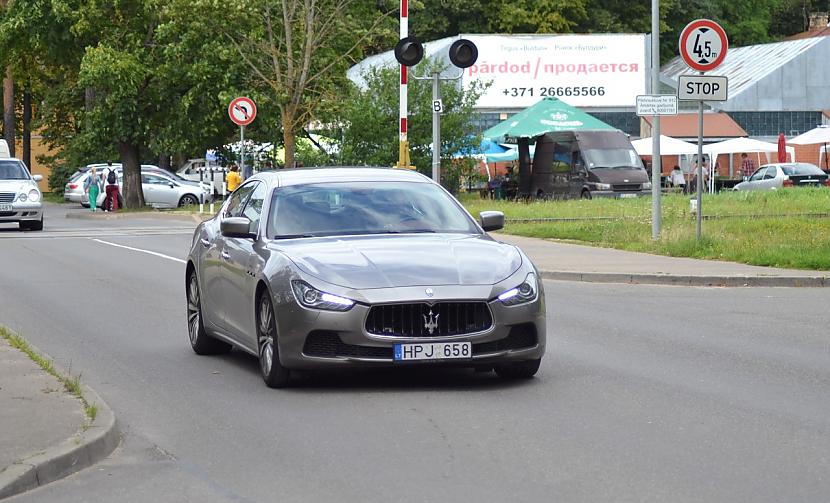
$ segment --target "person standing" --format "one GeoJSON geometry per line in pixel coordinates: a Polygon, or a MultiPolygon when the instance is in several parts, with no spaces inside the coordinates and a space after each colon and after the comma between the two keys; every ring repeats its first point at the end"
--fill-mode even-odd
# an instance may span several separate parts
{"type": "Polygon", "coordinates": [[[239,169],[237,165],[232,165],[230,171],[227,176],[227,192],[229,196],[233,191],[235,191],[241,183],[241,178],[238,172],[239,169]]]}
{"type": "Polygon", "coordinates": [[[741,170],[743,177],[744,181],[748,180],[755,170],[755,166],[752,160],[746,153],[742,153],[741,156],[742,161],[741,166],[741,170]]]}
{"type": "Polygon", "coordinates": [[[104,211],[109,211],[118,212],[118,197],[119,195],[118,178],[117,172],[113,166],[111,161],[107,161],[107,167],[104,171],[105,192],[106,196],[104,202],[104,211]]]}
{"type": "Polygon", "coordinates": [[[97,201],[100,190],[101,182],[101,177],[97,174],[97,170],[94,166],[90,171],[89,175],[86,179],[84,185],[85,192],[87,193],[91,212],[97,211],[97,201]]]}
{"type": "Polygon", "coordinates": [[[686,180],[683,173],[678,165],[675,165],[672,170],[670,176],[670,180],[671,186],[675,189],[680,192],[686,192],[686,180]]]}

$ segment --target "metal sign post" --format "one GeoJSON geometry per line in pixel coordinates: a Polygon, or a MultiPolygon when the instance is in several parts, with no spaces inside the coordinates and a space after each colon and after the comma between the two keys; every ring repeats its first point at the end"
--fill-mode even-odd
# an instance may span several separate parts
{"type": "Polygon", "coordinates": [[[440,80],[439,73],[434,71],[432,79],[433,107],[433,149],[432,172],[432,178],[435,182],[440,183],[440,152],[441,138],[440,131],[441,111],[440,80]]]}
{"type": "MultiPolygon", "coordinates": [[[[728,48],[728,39],[724,30],[718,23],[707,19],[698,19],[688,24],[680,34],[679,47],[681,56],[688,66],[702,75],[698,79],[705,80],[704,73],[712,70],[719,66],[725,59],[728,48]]],[[[696,240],[700,241],[702,233],[703,147],[703,104],[705,96],[695,95],[698,106],[698,150],[696,172],[696,240]]],[[[715,95],[719,90],[713,86],[697,85],[693,92],[715,95]]],[[[678,95],[680,100],[689,95],[684,83],[678,86],[678,95]]]]}
{"type": "MultiPolygon", "coordinates": [[[[652,129],[652,239],[655,241],[659,240],[661,231],[661,179],[662,171],[660,147],[660,115],[654,115],[652,129]]],[[[659,38],[660,29],[659,6],[659,0],[652,0],[651,62],[651,94],[659,94],[659,75],[660,71],[659,38]]]]}

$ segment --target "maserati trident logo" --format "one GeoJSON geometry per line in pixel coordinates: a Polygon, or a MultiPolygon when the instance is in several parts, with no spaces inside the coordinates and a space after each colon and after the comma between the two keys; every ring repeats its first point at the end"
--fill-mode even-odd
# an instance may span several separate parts
{"type": "Polygon", "coordinates": [[[438,319],[440,314],[433,315],[431,308],[428,315],[422,315],[425,322],[424,326],[428,331],[431,336],[434,332],[437,327],[438,329],[438,319]]]}
{"type": "Polygon", "coordinates": [[[425,291],[426,296],[431,298],[434,294],[434,292],[432,288],[427,288],[425,291]]]}

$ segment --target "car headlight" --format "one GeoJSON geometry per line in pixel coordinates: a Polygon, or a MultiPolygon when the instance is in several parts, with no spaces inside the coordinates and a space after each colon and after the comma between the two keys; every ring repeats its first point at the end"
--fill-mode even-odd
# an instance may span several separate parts
{"type": "Polygon", "coordinates": [[[642,184],[642,189],[645,190],[649,190],[652,188],[652,184],[651,182],[647,182],[642,184]]]}
{"type": "Polygon", "coordinates": [[[30,202],[35,202],[39,201],[40,197],[41,197],[39,191],[34,189],[32,189],[28,194],[28,198],[30,202]]]}
{"type": "Polygon", "coordinates": [[[21,202],[26,202],[28,199],[28,197],[26,193],[22,193],[18,195],[18,200],[21,202]]]}
{"type": "Polygon", "coordinates": [[[335,311],[348,311],[356,303],[352,300],[317,290],[306,282],[299,280],[294,280],[292,283],[292,289],[298,302],[305,307],[324,310],[335,311]]]}
{"type": "Polygon", "coordinates": [[[538,287],[536,275],[530,272],[521,284],[498,295],[497,299],[507,306],[512,306],[533,301],[537,298],[538,287]]]}
{"type": "Polygon", "coordinates": [[[603,183],[596,183],[595,185],[597,190],[611,190],[611,184],[603,183]]]}

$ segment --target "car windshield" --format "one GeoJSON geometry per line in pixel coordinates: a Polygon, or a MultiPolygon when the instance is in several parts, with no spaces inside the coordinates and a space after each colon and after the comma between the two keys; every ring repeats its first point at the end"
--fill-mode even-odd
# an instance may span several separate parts
{"type": "Polygon", "coordinates": [[[789,176],[808,175],[822,175],[825,173],[816,166],[811,164],[803,163],[799,163],[797,164],[789,165],[785,165],[781,166],[781,167],[785,174],[789,176]]]}
{"type": "Polygon", "coordinates": [[[626,148],[611,148],[607,149],[586,149],[581,152],[589,169],[600,168],[640,168],[641,164],[638,156],[635,150],[626,148]]]}
{"type": "Polygon", "coordinates": [[[267,234],[277,239],[284,238],[344,235],[430,232],[453,233],[478,233],[476,226],[453,199],[438,187],[430,183],[416,182],[332,182],[288,186],[275,190],[272,200],[267,234]]]}
{"type": "Polygon", "coordinates": [[[27,170],[21,162],[16,160],[0,160],[0,180],[27,180],[30,178],[27,170]]]}

